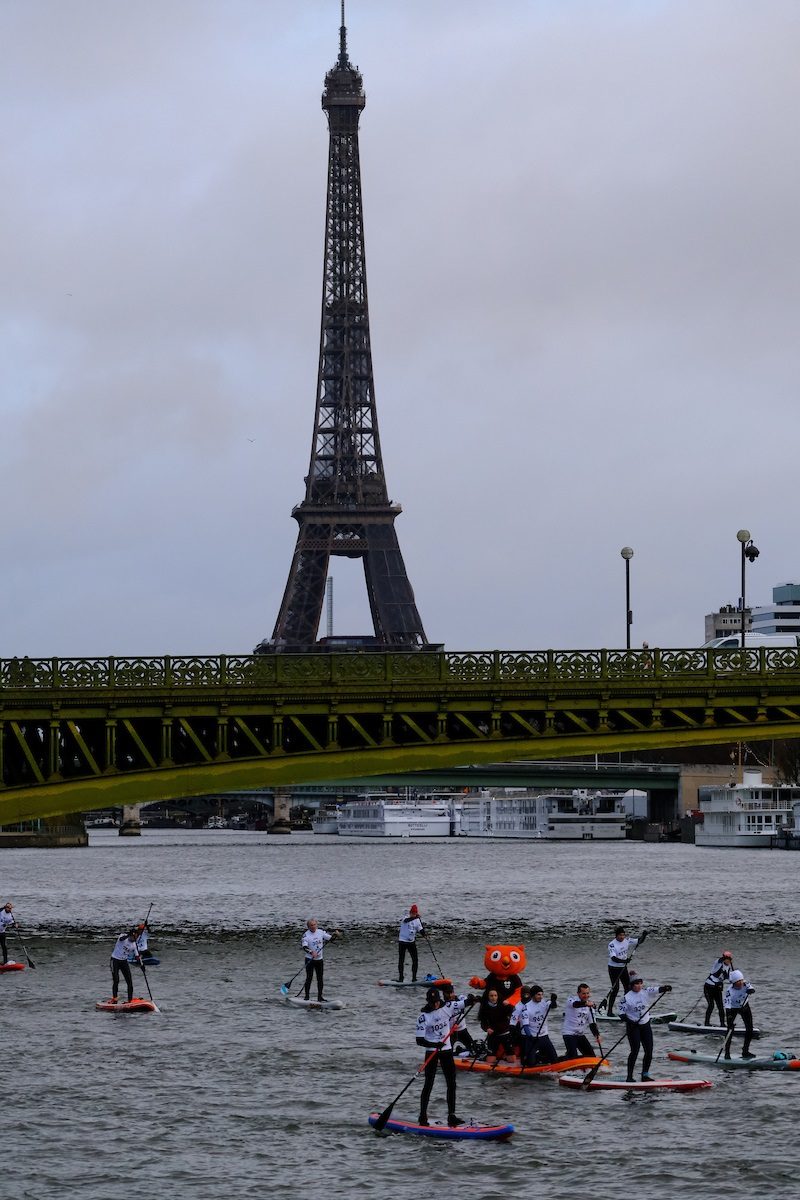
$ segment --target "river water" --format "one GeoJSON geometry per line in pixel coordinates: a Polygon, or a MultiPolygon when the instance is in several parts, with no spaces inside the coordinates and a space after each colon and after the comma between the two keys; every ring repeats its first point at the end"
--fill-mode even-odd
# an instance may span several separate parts
{"type": "MultiPolygon", "coordinates": [[[[509,1143],[441,1143],[372,1133],[365,1118],[394,1099],[422,1059],[413,1038],[422,992],[377,987],[376,980],[395,974],[397,924],[410,902],[418,903],[442,968],[460,984],[482,970],[486,942],[524,943],[529,964],[523,975],[564,997],[585,979],[599,997],[606,992],[605,945],[619,920],[651,934],[636,960],[649,982],[672,982],[674,1007],[682,1018],[701,995],[704,976],[723,945],[755,985],[755,1022],[770,1032],[754,1049],[800,1049],[797,878],[800,855],[776,851],[703,850],[683,845],[506,843],[468,840],[389,843],[295,834],[285,838],[227,831],[148,831],[138,840],[93,832],[88,850],[4,850],[0,859],[0,901],[12,899],[36,969],[0,975],[3,1041],[2,1200],[106,1200],[114,1194],[205,1200],[275,1196],[388,1198],[467,1195],[473,1200],[543,1194],[551,1200],[610,1199],[631,1191],[678,1200],[758,1193],[780,1200],[797,1194],[794,1152],[800,1073],[711,1073],[715,1088],[694,1094],[626,1095],[570,1092],[551,1083],[458,1076],[458,1111],[465,1119],[514,1122],[517,1132],[509,1143]],[[109,995],[108,959],[114,938],[152,904],[151,920],[162,963],[147,973],[161,1015],[127,1018],[94,1012],[94,1002],[109,995]],[[307,915],[346,934],[326,950],[326,993],[348,1005],[340,1012],[295,1010],[282,1001],[279,988],[302,964],[298,943],[307,915]]],[[[701,1074],[664,1059],[665,1050],[689,1039],[657,1030],[654,1074],[701,1074]]],[[[420,1083],[415,1081],[394,1112],[415,1119],[420,1083]]],[[[429,1106],[433,1120],[446,1117],[441,1078],[429,1106]]],[[[421,968],[437,970],[429,949],[421,944],[421,968]]],[[[623,1066],[623,1045],[611,1058],[623,1066]]]]}

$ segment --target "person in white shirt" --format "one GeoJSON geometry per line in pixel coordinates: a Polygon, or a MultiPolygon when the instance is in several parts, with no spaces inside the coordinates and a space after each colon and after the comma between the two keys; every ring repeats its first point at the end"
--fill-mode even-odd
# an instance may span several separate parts
{"type": "Polygon", "coordinates": [[[733,968],[733,956],[729,950],[723,950],[720,956],[713,965],[704,983],[704,994],[707,1004],[704,1022],[704,1026],[710,1026],[712,1014],[715,1006],[719,1017],[720,1025],[725,1029],[726,1023],[723,1001],[723,991],[733,968]]]}
{"type": "Polygon", "coordinates": [[[600,1032],[595,1020],[595,1013],[589,986],[583,982],[578,987],[575,995],[568,997],[565,1005],[562,1034],[566,1050],[566,1056],[570,1058],[583,1057],[592,1057],[596,1054],[584,1031],[588,1029],[600,1045],[600,1032]]]}
{"type": "Polygon", "coordinates": [[[621,1006],[621,1015],[625,1021],[630,1050],[627,1063],[627,1082],[633,1082],[635,1065],[640,1049],[643,1049],[642,1074],[642,1081],[651,1081],[653,1077],[649,1073],[653,1052],[653,1036],[648,1009],[654,1004],[658,996],[672,990],[671,985],[667,984],[645,987],[643,979],[637,975],[630,979],[630,988],[625,994],[621,1006]]]}
{"type": "Polygon", "coordinates": [[[756,991],[746,980],[742,972],[734,969],[730,974],[724,997],[724,1006],[728,1031],[724,1045],[724,1058],[730,1059],[730,1049],[737,1017],[741,1015],[745,1030],[742,1054],[742,1059],[750,1059],[756,1057],[749,1049],[753,1034],[753,1018],[749,1003],[750,996],[756,991]]]}
{"type": "Polygon", "coordinates": [[[127,989],[127,999],[129,1004],[133,998],[133,985],[132,976],[128,959],[131,954],[135,955],[137,951],[136,943],[137,931],[135,927],[127,932],[119,935],[111,953],[110,965],[112,977],[112,995],[110,1003],[118,1003],[119,978],[121,974],[124,979],[127,989]]]}
{"type": "MultiPolygon", "coordinates": [[[[474,1040],[471,1033],[467,1027],[463,1014],[455,1026],[451,1035],[451,1042],[454,1050],[462,1046],[467,1052],[472,1051],[474,1044],[474,1040]]],[[[439,985],[439,989],[445,1006],[456,1003],[464,1006],[467,1000],[467,996],[456,994],[454,986],[451,982],[446,982],[439,985]]]]}
{"type": "Polygon", "coordinates": [[[13,903],[7,902],[0,911],[0,948],[2,951],[2,961],[4,964],[8,962],[7,940],[7,934],[10,928],[16,926],[16,922],[13,916],[13,903]]]}
{"type": "Polygon", "coordinates": [[[606,1015],[612,1016],[614,1004],[616,1000],[621,983],[623,994],[629,990],[630,980],[628,965],[635,949],[644,943],[647,936],[647,930],[642,931],[638,938],[628,937],[623,926],[618,926],[615,930],[615,937],[608,944],[608,971],[611,987],[607,997],[606,1015]]]}
{"type": "Polygon", "coordinates": [[[522,1066],[531,1066],[557,1062],[558,1054],[549,1036],[547,1021],[550,1011],[557,1006],[557,993],[551,993],[549,1000],[545,1001],[542,987],[535,983],[530,990],[530,998],[516,1007],[511,1019],[511,1024],[519,1028],[522,1035],[522,1066]]]}
{"type": "Polygon", "coordinates": [[[448,1125],[457,1126],[464,1123],[455,1113],[456,1093],[456,1074],[450,1037],[450,1033],[459,1018],[474,1001],[474,997],[470,996],[445,1004],[437,987],[430,987],[426,993],[426,1003],[416,1020],[416,1043],[428,1051],[424,1066],[424,1082],[420,1102],[419,1124],[428,1125],[428,1104],[439,1065],[446,1081],[448,1125]]]}
{"type": "Polygon", "coordinates": [[[412,982],[416,982],[418,969],[418,950],[416,944],[416,938],[418,934],[425,936],[417,905],[412,904],[407,915],[403,917],[400,924],[398,942],[398,982],[404,982],[404,961],[407,952],[410,956],[412,971],[412,982]]]}
{"type": "Polygon", "coordinates": [[[306,975],[304,989],[304,999],[309,1000],[312,980],[316,974],[318,1001],[324,1001],[323,988],[323,976],[324,972],[323,953],[324,945],[335,937],[340,936],[340,930],[335,930],[332,934],[319,928],[316,919],[309,919],[306,923],[306,928],[301,941],[301,946],[305,954],[306,975]]]}

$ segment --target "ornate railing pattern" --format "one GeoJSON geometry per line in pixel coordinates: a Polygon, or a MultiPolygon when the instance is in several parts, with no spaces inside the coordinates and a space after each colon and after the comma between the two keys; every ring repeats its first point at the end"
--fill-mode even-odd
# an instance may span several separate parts
{"type": "Polygon", "coordinates": [[[771,675],[800,671],[800,648],[768,648],[762,647],[739,650],[696,649],[491,651],[426,653],[180,656],[85,658],[16,658],[0,660],[0,690],[119,690],[290,687],[314,686],[460,683],[545,684],[549,681],[595,684],[600,681],[641,683],[680,678],[699,680],[716,677],[771,675]]]}

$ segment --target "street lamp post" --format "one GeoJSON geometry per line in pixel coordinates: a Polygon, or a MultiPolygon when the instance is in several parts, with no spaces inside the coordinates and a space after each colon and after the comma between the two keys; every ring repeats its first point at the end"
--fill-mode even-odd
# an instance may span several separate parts
{"type": "Polygon", "coordinates": [[[633,617],[630,598],[630,561],[634,555],[633,548],[626,546],[621,549],[620,553],[625,561],[626,614],[626,649],[630,651],[631,645],[631,629],[633,617]]]}
{"type": "Polygon", "coordinates": [[[745,613],[746,607],[746,561],[753,562],[759,555],[759,551],[752,541],[750,531],[746,529],[740,529],[736,535],[741,547],[741,648],[745,649],[745,641],[746,619],[745,613]]]}

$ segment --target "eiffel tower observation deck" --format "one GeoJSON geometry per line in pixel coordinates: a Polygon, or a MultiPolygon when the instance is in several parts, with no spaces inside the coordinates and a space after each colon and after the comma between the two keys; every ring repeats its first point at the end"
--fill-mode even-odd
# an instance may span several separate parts
{"type": "Polygon", "coordinates": [[[343,0],[337,63],[326,73],[322,104],[330,126],[321,329],[315,419],[305,497],[291,512],[300,527],[289,575],[272,638],[257,645],[255,653],[301,652],[332,647],[317,640],[331,555],[362,559],[374,634],[355,639],[360,646],[378,650],[427,648],[428,644],[393,525],[402,508],[389,500],[380,446],[371,355],[358,133],[359,118],[365,104],[362,76],[349,57],[343,0]]]}

